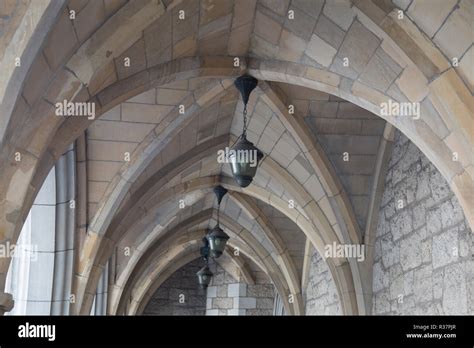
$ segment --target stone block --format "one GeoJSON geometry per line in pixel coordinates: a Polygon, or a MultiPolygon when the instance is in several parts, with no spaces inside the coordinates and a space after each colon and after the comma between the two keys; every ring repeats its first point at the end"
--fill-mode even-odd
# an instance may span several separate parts
{"type": "Polygon", "coordinates": [[[274,301],[272,298],[257,298],[256,307],[258,309],[273,309],[274,301]]]}
{"type": "Polygon", "coordinates": [[[470,46],[472,47],[466,52],[462,58],[459,63],[458,71],[460,75],[467,85],[471,92],[472,94],[474,90],[474,69],[472,69],[472,63],[474,60],[474,46],[470,46]]]}
{"type": "Polygon", "coordinates": [[[145,69],[147,64],[145,50],[145,43],[142,38],[135,43],[121,55],[115,59],[116,71],[119,79],[123,79],[128,77],[132,75],[145,69]]]}
{"type": "Polygon", "coordinates": [[[344,38],[345,32],[336,25],[326,17],[323,15],[321,15],[316,25],[314,33],[328,43],[337,50],[339,48],[344,38]]]}
{"type": "Polygon", "coordinates": [[[201,41],[204,38],[209,38],[219,36],[225,36],[229,31],[231,26],[232,18],[231,14],[225,15],[227,16],[217,18],[217,19],[207,24],[200,27],[198,33],[198,37],[201,41]]]}
{"type": "MultiPolygon", "coordinates": [[[[156,91],[155,89],[151,89],[138,95],[128,100],[127,101],[127,102],[134,103],[151,104],[155,104],[156,100],[156,91]]],[[[118,106],[119,108],[120,110],[120,106],[118,106]]],[[[163,103],[158,103],[161,104],[163,103]]]]}
{"type": "Polygon", "coordinates": [[[330,71],[338,74],[343,76],[347,78],[346,80],[353,82],[352,80],[356,80],[359,74],[356,70],[353,69],[349,66],[344,65],[345,62],[342,60],[345,58],[341,58],[337,56],[333,59],[333,62],[330,67],[329,69],[330,71]]]}
{"type": "Polygon", "coordinates": [[[468,314],[468,306],[467,302],[468,296],[468,287],[466,279],[466,263],[457,263],[445,268],[443,284],[444,282],[444,287],[442,305],[445,314],[450,315],[457,315],[468,314]]]}
{"type": "Polygon", "coordinates": [[[443,203],[439,206],[439,211],[441,214],[441,222],[443,229],[448,227],[453,226],[462,221],[464,218],[462,210],[456,198],[454,196],[452,199],[447,201],[443,203]]]}
{"type": "Polygon", "coordinates": [[[241,0],[242,6],[234,6],[234,12],[232,24],[232,29],[241,27],[245,25],[247,26],[249,25],[253,26],[253,22],[254,18],[251,16],[249,16],[249,13],[255,13],[255,9],[257,0],[241,0]]]}
{"type": "Polygon", "coordinates": [[[13,14],[15,9],[18,4],[16,0],[4,0],[0,5],[0,16],[4,17],[8,17],[12,15],[13,14]]]}
{"type": "Polygon", "coordinates": [[[31,67],[29,73],[27,82],[24,87],[23,91],[23,95],[28,104],[32,106],[44,92],[49,83],[49,82],[52,77],[52,72],[49,67],[45,59],[40,55],[34,62],[31,67]]]}
{"type": "Polygon", "coordinates": [[[425,225],[426,221],[426,212],[425,208],[423,204],[422,204],[415,206],[413,209],[413,227],[415,230],[425,225]]]}
{"type": "Polygon", "coordinates": [[[132,153],[136,146],[136,143],[122,142],[116,142],[108,141],[106,142],[102,141],[88,140],[87,155],[89,160],[94,160],[115,161],[120,162],[124,161],[124,153],[127,152],[132,153]]]}
{"type": "Polygon", "coordinates": [[[250,297],[241,297],[239,298],[234,298],[233,303],[233,308],[245,309],[249,309],[256,308],[256,298],[250,297]]]}
{"type": "Polygon", "coordinates": [[[206,310],[208,310],[212,309],[212,303],[213,299],[211,298],[207,298],[206,301],[206,310]]]}
{"type": "Polygon", "coordinates": [[[227,290],[228,285],[222,285],[217,287],[217,297],[227,297],[227,293],[228,289],[227,290]]]}
{"type": "Polygon", "coordinates": [[[105,7],[103,2],[99,1],[88,1],[86,5],[79,11],[76,11],[76,16],[73,22],[74,28],[80,43],[81,42],[84,42],[97,28],[105,19],[105,7]]]}
{"type": "Polygon", "coordinates": [[[192,11],[185,11],[185,18],[181,19],[177,13],[175,13],[172,19],[173,23],[172,40],[173,44],[174,44],[182,40],[188,36],[193,36],[198,32],[199,24],[199,15],[196,13],[192,13],[192,11]]]}
{"type": "Polygon", "coordinates": [[[291,61],[295,62],[300,59],[306,47],[306,41],[296,36],[287,30],[283,30],[281,34],[279,45],[278,53],[278,57],[283,60],[291,61]]]}
{"type": "Polygon", "coordinates": [[[122,103],[122,121],[131,122],[155,123],[159,123],[170,113],[174,106],[158,105],[143,104],[135,103],[122,103]]]}
{"type": "Polygon", "coordinates": [[[347,57],[349,61],[348,63],[348,67],[361,74],[380,43],[379,39],[359,22],[355,21],[346,35],[337,55],[341,60],[347,57]]]}
{"type": "Polygon", "coordinates": [[[106,17],[108,17],[114,13],[122,7],[126,2],[126,0],[104,0],[104,4],[105,12],[106,17]]]}
{"type": "Polygon", "coordinates": [[[382,135],[385,128],[386,122],[383,120],[362,120],[362,125],[361,134],[370,135],[382,135]]]}
{"type": "Polygon", "coordinates": [[[381,263],[377,261],[374,265],[373,272],[373,290],[374,292],[378,292],[388,287],[389,285],[389,276],[388,272],[385,271],[381,263]]]}
{"type": "Polygon", "coordinates": [[[390,312],[390,296],[389,289],[385,289],[387,290],[382,291],[379,293],[375,294],[374,305],[374,312],[378,314],[386,314],[390,312]]]}
{"type": "Polygon", "coordinates": [[[282,28],[281,24],[267,16],[263,14],[258,10],[256,13],[255,25],[254,32],[266,41],[272,44],[278,44],[282,28]]]}
{"type": "Polygon", "coordinates": [[[229,309],[233,308],[233,299],[231,298],[222,298],[218,297],[213,299],[213,309],[229,309]]]}
{"type": "Polygon", "coordinates": [[[317,19],[321,11],[324,1],[322,0],[294,0],[291,2],[292,6],[293,6],[301,10],[305,13],[317,19]]]}
{"type": "Polygon", "coordinates": [[[217,297],[217,286],[209,286],[207,289],[207,297],[209,298],[213,298],[217,297]]]}
{"type": "Polygon", "coordinates": [[[65,9],[54,26],[51,30],[47,41],[44,47],[44,54],[48,62],[49,67],[54,71],[65,62],[65,61],[73,52],[78,42],[72,23],[69,17],[69,12],[65,9]]]}
{"type": "Polygon", "coordinates": [[[234,56],[245,56],[248,52],[250,41],[250,36],[252,32],[253,27],[251,23],[244,25],[232,30],[229,38],[228,47],[228,54],[234,56]]]}
{"type": "Polygon", "coordinates": [[[412,225],[412,216],[409,210],[405,209],[400,212],[393,217],[390,222],[390,226],[393,236],[394,241],[396,241],[403,237],[404,235],[408,234],[413,230],[412,225]]]}
{"type": "Polygon", "coordinates": [[[228,284],[228,289],[227,296],[230,297],[235,297],[244,296],[244,298],[247,294],[247,285],[243,283],[235,283],[233,284],[228,284]]]}
{"type": "Polygon", "coordinates": [[[227,313],[230,316],[243,316],[247,315],[245,309],[237,309],[233,308],[228,310],[227,313]]]}
{"type": "Polygon", "coordinates": [[[231,13],[234,5],[232,0],[205,0],[201,2],[200,15],[200,26],[204,25],[213,21],[220,17],[223,17],[231,13]]]}
{"type": "Polygon", "coordinates": [[[317,20],[304,12],[293,6],[290,6],[289,10],[294,11],[294,18],[292,19],[288,18],[288,15],[284,23],[284,28],[288,30],[297,36],[305,40],[309,40],[314,29],[317,20]]]}
{"type": "MultiPolygon", "coordinates": [[[[144,123],[138,123],[107,121],[97,120],[89,129],[89,139],[94,140],[101,140],[137,142],[141,142],[145,137],[149,133],[153,130],[153,125],[144,123]]],[[[146,105],[144,104],[133,104],[136,105],[146,105]]]]}
{"type": "Polygon", "coordinates": [[[429,91],[428,88],[428,81],[419,70],[411,66],[408,66],[396,81],[396,84],[406,97],[412,102],[419,102],[425,98],[429,91]]]}
{"type": "Polygon", "coordinates": [[[172,33],[172,21],[171,14],[165,14],[147,28],[144,31],[144,36],[146,52],[146,58],[148,67],[171,60],[172,33]],[[157,33],[161,33],[158,36],[157,33]]]}
{"type": "Polygon", "coordinates": [[[449,196],[453,194],[452,193],[446,181],[440,173],[440,172],[436,170],[431,172],[429,178],[425,178],[429,180],[429,185],[431,190],[432,198],[436,201],[440,201],[449,196]]]}
{"type": "Polygon", "coordinates": [[[387,269],[400,261],[400,249],[398,243],[394,243],[391,234],[387,234],[381,237],[381,244],[382,262],[385,269],[387,269]]]}
{"type": "Polygon", "coordinates": [[[336,53],[336,49],[331,46],[316,35],[314,33],[311,38],[305,51],[306,55],[313,59],[321,65],[325,67],[329,67],[336,53]]]}
{"type": "Polygon", "coordinates": [[[368,63],[367,66],[361,76],[361,81],[383,92],[387,90],[392,83],[398,76],[403,69],[394,61],[380,48],[379,48],[372,57],[368,63]]]}
{"type": "Polygon", "coordinates": [[[446,265],[453,262],[457,261],[459,258],[458,228],[454,227],[438,235],[433,236],[433,252],[432,250],[433,268],[435,269],[446,265]]]}
{"type": "Polygon", "coordinates": [[[259,3],[272,11],[276,14],[280,16],[286,16],[290,0],[260,0],[259,3]]]}
{"type": "Polygon", "coordinates": [[[247,291],[247,296],[259,298],[260,297],[265,297],[270,298],[274,296],[274,290],[273,285],[269,284],[258,284],[254,285],[249,285],[247,291]]]}
{"type": "Polygon", "coordinates": [[[425,33],[430,37],[432,37],[440,27],[450,12],[456,4],[456,0],[436,0],[430,1],[418,0],[414,0],[408,9],[408,14],[425,33]]]}
{"type": "Polygon", "coordinates": [[[405,296],[412,294],[414,290],[414,271],[409,271],[404,273],[403,274],[403,292],[405,296]]]}
{"type": "MultiPolygon", "coordinates": [[[[339,103],[335,102],[321,101],[311,101],[309,104],[309,112],[311,116],[321,117],[328,118],[335,118],[338,109],[339,103]]],[[[313,119],[309,117],[304,119],[307,121],[312,121],[313,119]]]]}
{"type": "Polygon", "coordinates": [[[432,264],[432,239],[430,238],[427,239],[421,242],[422,263],[432,264]]]}
{"type": "Polygon", "coordinates": [[[250,42],[250,51],[253,57],[254,56],[255,56],[263,58],[274,58],[276,55],[278,51],[278,46],[270,44],[258,36],[252,35],[250,42]]]}
{"type": "MultiPolygon", "coordinates": [[[[420,269],[415,270],[414,275],[414,287],[415,303],[418,305],[423,302],[432,301],[433,297],[433,287],[431,266],[427,266],[420,269]]],[[[421,313],[426,313],[426,309],[420,309],[416,309],[421,313]]],[[[433,307],[429,305],[427,307],[432,311],[433,307]]]]}
{"type": "Polygon", "coordinates": [[[349,194],[354,195],[368,195],[370,191],[371,187],[370,186],[371,182],[370,177],[364,176],[352,175],[340,175],[341,180],[345,188],[349,194]]]}
{"type": "Polygon", "coordinates": [[[308,179],[304,184],[304,186],[308,191],[315,201],[317,201],[322,198],[325,194],[325,192],[320,182],[315,175],[311,175],[308,179]]]}
{"type": "Polygon", "coordinates": [[[340,102],[339,105],[337,112],[337,117],[340,118],[347,118],[368,119],[378,119],[378,117],[373,114],[369,111],[354,104],[347,102],[340,102]]]}
{"type": "Polygon", "coordinates": [[[348,0],[336,0],[332,1],[327,1],[323,9],[323,13],[330,19],[340,27],[345,30],[349,29],[355,15],[351,8],[351,2],[348,0]]]}
{"type": "Polygon", "coordinates": [[[333,119],[315,118],[313,123],[316,134],[340,134],[344,135],[355,134],[360,134],[362,126],[362,121],[358,120],[340,119],[333,119]]]}
{"type": "Polygon", "coordinates": [[[198,48],[197,41],[194,37],[186,37],[186,38],[178,42],[173,46],[172,51],[172,55],[173,59],[174,59],[182,57],[189,57],[193,56],[196,52],[198,48]]]}

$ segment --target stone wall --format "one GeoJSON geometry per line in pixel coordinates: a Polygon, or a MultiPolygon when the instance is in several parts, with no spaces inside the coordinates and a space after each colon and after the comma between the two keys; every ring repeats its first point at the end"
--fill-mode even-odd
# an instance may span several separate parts
{"type": "Polygon", "coordinates": [[[373,314],[474,314],[474,263],[471,256],[472,234],[458,202],[446,181],[415,145],[399,132],[397,132],[385,182],[385,190],[382,199],[378,222],[373,273],[373,314]]]}
{"type": "Polygon", "coordinates": [[[216,263],[209,266],[214,275],[207,291],[206,315],[272,315],[274,303],[274,288],[272,284],[268,282],[261,282],[258,278],[256,284],[247,284],[237,280],[216,263]]]}
{"type": "Polygon", "coordinates": [[[337,291],[331,274],[325,262],[316,250],[313,250],[308,276],[308,280],[305,290],[304,288],[305,308],[306,315],[335,315],[342,314],[337,291]]]}
{"type": "Polygon", "coordinates": [[[199,258],[189,263],[177,271],[160,286],[150,300],[144,310],[143,315],[204,315],[206,304],[206,291],[199,288],[196,272],[203,266],[203,261],[199,258]],[[180,299],[184,299],[184,303],[180,303],[180,299]]]}

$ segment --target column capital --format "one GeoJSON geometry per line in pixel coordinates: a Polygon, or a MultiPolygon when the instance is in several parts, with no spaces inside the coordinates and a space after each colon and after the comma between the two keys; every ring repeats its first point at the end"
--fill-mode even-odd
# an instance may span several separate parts
{"type": "Polygon", "coordinates": [[[0,291],[0,315],[4,315],[5,312],[7,312],[11,311],[14,305],[14,301],[12,295],[13,294],[6,293],[2,291],[0,291]]]}

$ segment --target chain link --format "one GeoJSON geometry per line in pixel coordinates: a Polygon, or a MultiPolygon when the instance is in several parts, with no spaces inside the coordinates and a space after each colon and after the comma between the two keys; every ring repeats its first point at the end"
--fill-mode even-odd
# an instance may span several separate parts
{"type": "Polygon", "coordinates": [[[247,125],[247,105],[244,105],[243,116],[244,116],[243,121],[243,133],[244,137],[246,135],[247,125]]]}

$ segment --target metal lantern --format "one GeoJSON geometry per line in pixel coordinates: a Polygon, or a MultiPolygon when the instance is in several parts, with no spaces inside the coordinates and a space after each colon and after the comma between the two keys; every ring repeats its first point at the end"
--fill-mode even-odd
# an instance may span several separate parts
{"type": "Polygon", "coordinates": [[[258,164],[263,157],[263,153],[259,149],[254,146],[252,142],[248,141],[245,135],[242,135],[235,145],[233,147],[229,157],[233,177],[237,182],[240,187],[245,187],[249,186],[255,176],[258,164]]]}
{"type": "Polygon", "coordinates": [[[236,88],[240,91],[244,105],[243,116],[243,131],[237,141],[231,149],[228,159],[230,163],[233,176],[240,187],[245,187],[249,186],[255,176],[258,164],[263,157],[263,153],[249,141],[248,141],[246,136],[247,124],[247,105],[250,94],[256,87],[258,82],[254,77],[247,75],[243,75],[236,79],[235,84],[236,88]]]}
{"type": "Polygon", "coordinates": [[[210,232],[207,236],[208,241],[209,243],[210,253],[211,257],[216,258],[220,257],[224,251],[227,242],[229,238],[229,236],[221,229],[219,225],[216,225],[210,232]]]}
{"type": "Polygon", "coordinates": [[[216,258],[220,257],[224,250],[229,237],[219,226],[220,218],[219,219],[220,213],[220,206],[223,196],[228,192],[225,188],[220,185],[214,188],[214,192],[216,195],[218,201],[217,224],[206,236],[209,245],[209,249],[211,257],[216,258]]]}
{"type": "Polygon", "coordinates": [[[202,268],[196,273],[198,277],[199,286],[203,289],[207,289],[207,288],[209,285],[213,274],[210,270],[208,266],[209,265],[207,265],[202,268]]]}

